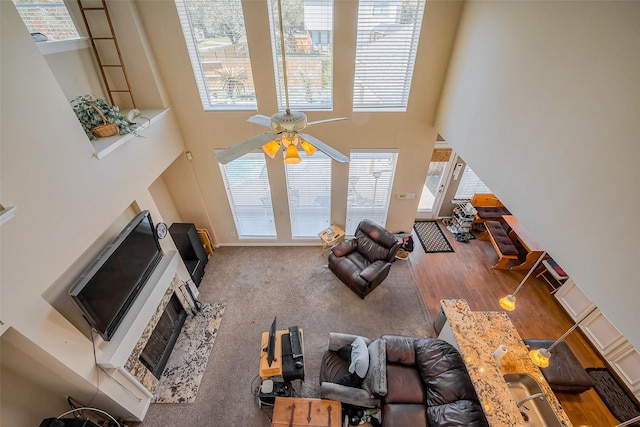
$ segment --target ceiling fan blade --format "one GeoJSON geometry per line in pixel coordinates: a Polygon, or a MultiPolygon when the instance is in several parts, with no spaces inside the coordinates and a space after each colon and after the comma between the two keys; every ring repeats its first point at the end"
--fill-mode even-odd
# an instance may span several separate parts
{"type": "Polygon", "coordinates": [[[299,136],[310,143],[318,149],[333,159],[338,162],[345,163],[350,161],[350,158],[327,144],[310,135],[306,134],[299,134],[299,136]]]}
{"type": "Polygon", "coordinates": [[[271,118],[263,115],[255,115],[246,120],[249,122],[261,125],[267,127],[271,127],[271,118]]]}
{"type": "Polygon", "coordinates": [[[338,121],[347,120],[347,118],[330,118],[332,119],[327,119],[311,122],[307,123],[307,126],[319,124],[329,122],[338,121]]]}
{"type": "Polygon", "coordinates": [[[222,164],[228,163],[240,157],[249,152],[261,147],[276,138],[273,132],[265,132],[265,133],[252,137],[244,141],[223,150],[215,150],[215,156],[218,162],[222,164]]]}

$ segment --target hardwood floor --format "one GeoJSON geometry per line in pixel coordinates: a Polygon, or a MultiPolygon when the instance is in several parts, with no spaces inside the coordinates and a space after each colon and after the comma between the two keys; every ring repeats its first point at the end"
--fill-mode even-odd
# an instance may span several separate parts
{"type": "MultiPolygon", "coordinates": [[[[472,310],[487,311],[503,311],[498,303],[499,298],[513,292],[527,272],[523,271],[495,270],[490,267],[497,262],[497,256],[490,242],[476,239],[467,243],[457,242],[441,223],[438,223],[456,252],[452,253],[425,253],[414,231],[415,248],[409,258],[412,270],[431,319],[435,319],[440,311],[440,300],[449,297],[465,298],[472,310]]],[[[550,293],[551,288],[545,281],[532,275],[517,293],[517,308],[509,316],[522,338],[558,339],[573,323],[562,307],[550,293]]],[[[592,427],[613,426],[619,423],[611,414],[595,391],[592,389],[579,395],[563,394],[558,393],[557,396],[574,426],[588,425],[592,427]]],[[[579,330],[575,329],[565,340],[581,363],[583,367],[604,367],[605,363],[579,330]]]]}

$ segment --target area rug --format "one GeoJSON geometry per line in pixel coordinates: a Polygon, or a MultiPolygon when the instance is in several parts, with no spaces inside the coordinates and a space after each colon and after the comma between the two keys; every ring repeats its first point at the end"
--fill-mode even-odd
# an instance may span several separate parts
{"type": "Polygon", "coordinates": [[[258,376],[262,333],[267,330],[277,314],[277,329],[283,330],[296,325],[304,330],[304,381],[296,380],[292,383],[298,396],[319,398],[319,383],[320,363],[327,346],[329,332],[343,332],[375,338],[387,333],[415,336],[436,336],[416,285],[409,260],[393,263],[387,278],[363,300],[337,278],[327,267],[327,258],[322,255],[320,247],[219,247],[209,260],[200,286],[198,299],[203,302],[219,301],[225,305],[224,318],[221,324],[194,403],[151,404],[141,427],[190,426],[270,426],[267,409],[258,407],[256,391],[260,381],[258,376]]]}
{"type": "Polygon", "coordinates": [[[211,354],[225,308],[223,304],[203,304],[201,310],[187,319],[164,369],[159,384],[154,393],[153,403],[189,403],[195,401],[207,363],[211,354]]]}
{"type": "MultiPolygon", "coordinates": [[[[640,409],[635,403],[627,394],[623,388],[618,384],[616,380],[606,368],[587,368],[586,370],[594,382],[594,387],[597,393],[610,411],[621,423],[640,415],[640,409]]],[[[636,426],[640,426],[640,421],[629,425],[636,426]]]]}
{"type": "Polygon", "coordinates": [[[436,221],[419,221],[414,223],[414,228],[423,248],[426,253],[453,252],[454,251],[444,234],[440,228],[436,221]]]}

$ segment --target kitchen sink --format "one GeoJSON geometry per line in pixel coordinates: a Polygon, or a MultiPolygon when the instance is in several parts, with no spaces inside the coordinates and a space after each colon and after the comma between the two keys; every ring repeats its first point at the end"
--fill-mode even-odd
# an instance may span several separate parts
{"type": "Polygon", "coordinates": [[[545,396],[542,388],[535,378],[528,374],[524,373],[513,373],[511,374],[505,374],[504,378],[523,418],[524,426],[539,427],[562,427],[563,425],[545,396]]]}

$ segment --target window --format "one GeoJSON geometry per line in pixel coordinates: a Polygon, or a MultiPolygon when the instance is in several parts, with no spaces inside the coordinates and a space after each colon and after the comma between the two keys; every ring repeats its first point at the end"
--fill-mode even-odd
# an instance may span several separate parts
{"type": "Polygon", "coordinates": [[[305,157],[300,164],[285,165],[291,223],[292,237],[297,238],[317,238],[317,233],[330,226],[331,210],[331,159],[323,153],[317,151],[310,157],[305,157]]]}
{"type": "Polygon", "coordinates": [[[276,238],[276,233],[269,183],[265,159],[263,152],[256,152],[247,154],[229,163],[220,166],[234,220],[239,238],[276,238]]]}
{"type": "Polygon", "coordinates": [[[81,38],[78,31],[63,1],[61,0],[38,0],[37,2],[26,0],[13,0],[16,7],[21,17],[30,33],[40,33],[44,35],[51,41],[61,41],[81,38]]]}
{"type": "MultiPolygon", "coordinates": [[[[333,0],[282,0],[283,27],[285,36],[285,47],[289,101],[290,107],[307,110],[332,110],[333,34],[333,0]]],[[[286,105],[282,61],[279,25],[278,0],[269,0],[272,47],[279,109],[283,111],[286,105]]]]}
{"type": "Polygon", "coordinates": [[[470,200],[475,193],[493,193],[480,179],[468,165],[466,165],[453,200],[470,200]]]}
{"type": "Polygon", "coordinates": [[[350,152],[348,192],[346,223],[346,234],[353,235],[357,226],[361,220],[366,218],[385,226],[391,194],[397,159],[397,150],[388,151],[359,152],[350,152]]]}
{"type": "Polygon", "coordinates": [[[205,111],[218,110],[257,110],[257,105],[241,4],[241,0],[175,0],[200,97],[205,111]]]}
{"type": "Polygon", "coordinates": [[[424,8],[425,0],[392,0],[386,1],[360,0],[359,5],[353,104],[353,111],[406,111],[424,8]]]}

